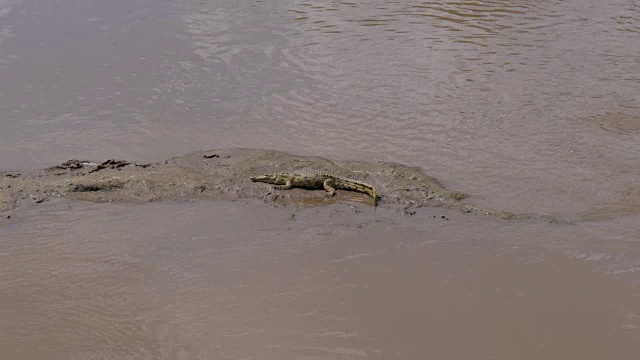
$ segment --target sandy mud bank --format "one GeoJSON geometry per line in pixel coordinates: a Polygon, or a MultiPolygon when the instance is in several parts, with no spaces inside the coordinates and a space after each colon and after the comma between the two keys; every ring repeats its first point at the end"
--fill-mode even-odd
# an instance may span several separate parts
{"type": "Polygon", "coordinates": [[[505,218],[518,218],[524,216],[481,208],[463,201],[467,195],[444,187],[434,178],[425,174],[421,169],[394,163],[353,161],[335,162],[323,158],[298,156],[276,151],[252,149],[221,149],[197,152],[156,163],[141,164],[122,160],[110,160],[99,162],[84,160],[70,160],[54,167],[22,173],[7,171],[0,172],[0,211],[5,212],[19,206],[28,206],[43,203],[55,197],[101,202],[145,202],[169,199],[210,199],[233,200],[243,198],[258,198],[275,205],[290,204],[309,206],[328,204],[336,202],[358,202],[373,205],[373,199],[367,195],[346,191],[338,191],[337,196],[330,199],[324,199],[324,191],[313,191],[300,189],[278,190],[266,184],[251,182],[249,177],[268,173],[306,171],[325,171],[343,177],[364,181],[377,187],[379,195],[378,206],[394,207],[408,215],[413,214],[411,209],[428,206],[440,206],[454,208],[467,212],[490,214],[505,218]]]}

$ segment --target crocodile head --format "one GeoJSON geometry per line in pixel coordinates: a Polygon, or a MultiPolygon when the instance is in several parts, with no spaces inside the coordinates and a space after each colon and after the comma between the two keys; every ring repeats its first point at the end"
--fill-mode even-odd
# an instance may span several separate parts
{"type": "Polygon", "coordinates": [[[249,179],[253,182],[260,182],[274,184],[277,182],[278,176],[277,174],[265,174],[267,175],[263,175],[252,177],[249,179]]]}

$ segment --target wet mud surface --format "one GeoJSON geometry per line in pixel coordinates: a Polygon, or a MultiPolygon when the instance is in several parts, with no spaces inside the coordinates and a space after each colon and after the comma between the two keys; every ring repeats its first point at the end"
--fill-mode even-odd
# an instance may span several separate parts
{"type": "Polygon", "coordinates": [[[282,152],[252,149],[223,149],[197,152],[160,162],[143,164],[120,160],[109,160],[102,162],[83,160],[69,160],[59,165],[29,172],[0,172],[0,211],[6,212],[20,206],[36,205],[57,197],[98,202],[146,202],[167,199],[209,199],[232,200],[244,198],[259,198],[276,206],[290,204],[301,206],[323,205],[338,202],[358,202],[374,206],[374,200],[367,195],[341,190],[332,199],[325,199],[323,191],[297,189],[279,190],[270,185],[252,183],[249,177],[269,173],[311,171],[329,172],[338,176],[364,181],[377,187],[380,195],[376,206],[392,207],[408,215],[413,215],[413,209],[428,206],[456,208],[464,212],[489,214],[504,218],[521,218],[527,216],[486,209],[463,202],[467,195],[444,187],[434,178],[426,175],[420,168],[385,162],[334,162],[323,158],[297,156],[282,152]]]}
{"type": "Polygon", "coordinates": [[[624,135],[631,135],[640,134],[640,116],[632,116],[622,113],[611,113],[603,115],[591,117],[598,125],[602,129],[614,133],[624,135]]]}

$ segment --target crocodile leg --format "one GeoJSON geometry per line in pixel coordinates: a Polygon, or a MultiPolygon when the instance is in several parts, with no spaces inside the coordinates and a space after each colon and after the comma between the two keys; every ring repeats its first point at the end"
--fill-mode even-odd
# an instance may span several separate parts
{"type": "Polygon", "coordinates": [[[292,179],[287,179],[285,185],[284,185],[280,188],[283,190],[288,190],[292,188],[292,179]]]}
{"type": "Polygon", "coordinates": [[[331,178],[324,180],[323,186],[324,188],[327,192],[325,196],[326,198],[330,198],[331,197],[335,194],[334,182],[335,181],[331,178]]]}
{"type": "Polygon", "coordinates": [[[292,179],[287,179],[285,184],[283,185],[278,185],[274,186],[275,189],[280,190],[288,190],[292,188],[292,179]]]}

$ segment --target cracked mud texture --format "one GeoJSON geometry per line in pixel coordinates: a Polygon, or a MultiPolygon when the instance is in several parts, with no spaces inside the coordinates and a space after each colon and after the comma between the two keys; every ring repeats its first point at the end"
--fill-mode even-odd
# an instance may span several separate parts
{"type": "Polygon", "coordinates": [[[377,187],[380,198],[377,206],[392,207],[411,215],[410,209],[427,206],[441,206],[455,208],[465,212],[489,214],[504,218],[521,218],[526,216],[484,209],[462,202],[468,195],[444,188],[435,178],[426,175],[420,168],[385,162],[333,161],[318,157],[297,156],[282,152],[256,149],[222,149],[196,152],[157,163],[139,164],[121,160],[108,160],[101,163],[82,160],[69,160],[61,164],[46,169],[20,173],[5,171],[0,172],[0,211],[6,211],[19,206],[38,204],[56,197],[98,202],[145,202],[169,199],[214,199],[233,200],[243,198],[258,198],[275,205],[292,204],[299,206],[312,206],[351,201],[373,205],[373,199],[364,194],[340,190],[332,199],[324,199],[324,191],[296,189],[288,190],[275,190],[271,185],[251,182],[249,178],[260,174],[316,170],[367,182],[377,187]]]}

